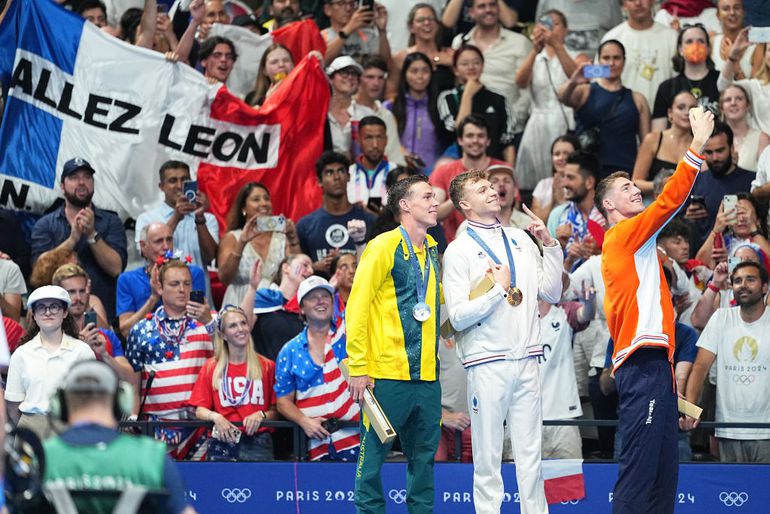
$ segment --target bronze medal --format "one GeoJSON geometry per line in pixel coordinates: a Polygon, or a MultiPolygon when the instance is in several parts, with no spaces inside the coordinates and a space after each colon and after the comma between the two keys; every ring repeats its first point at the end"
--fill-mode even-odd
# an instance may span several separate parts
{"type": "Polygon", "coordinates": [[[521,290],[517,287],[513,287],[508,289],[507,294],[507,300],[510,305],[515,307],[521,304],[523,300],[523,294],[521,290]]]}

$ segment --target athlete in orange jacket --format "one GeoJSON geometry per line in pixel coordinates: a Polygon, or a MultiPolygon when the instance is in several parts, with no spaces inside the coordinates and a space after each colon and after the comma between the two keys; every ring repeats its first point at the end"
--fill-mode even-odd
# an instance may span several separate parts
{"type": "Polygon", "coordinates": [[[640,191],[624,172],[615,173],[601,181],[596,190],[595,203],[612,226],[605,235],[602,251],[602,274],[606,290],[604,306],[608,327],[614,342],[613,366],[619,398],[619,420],[618,435],[621,439],[621,449],[618,461],[618,477],[613,496],[613,513],[650,513],[663,514],[673,512],[678,474],[677,430],[678,418],[675,385],[672,368],[674,348],[674,310],[657,254],[656,243],[657,234],[681,209],[692,189],[703,159],[699,154],[714,129],[713,114],[694,107],[690,112],[690,122],[694,136],[692,144],[658,198],[645,210],[640,191]]]}

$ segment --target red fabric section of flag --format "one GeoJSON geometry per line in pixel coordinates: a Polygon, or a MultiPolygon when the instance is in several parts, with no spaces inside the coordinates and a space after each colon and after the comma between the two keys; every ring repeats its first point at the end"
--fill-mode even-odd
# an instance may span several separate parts
{"type": "Polygon", "coordinates": [[[323,55],[326,51],[326,44],[317,26],[314,21],[310,19],[291,23],[277,29],[271,33],[274,43],[278,43],[288,48],[292,56],[295,63],[299,62],[306,57],[309,52],[314,50],[318,51],[323,55]]]}
{"type": "Polygon", "coordinates": [[[222,228],[226,226],[225,219],[239,189],[248,182],[257,181],[265,185],[270,193],[274,212],[296,220],[320,206],[321,192],[315,173],[315,162],[323,151],[324,126],[329,100],[329,86],[321,65],[316,58],[305,58],[293,71],[262,107],[256,111],[223,87],[219,90],[211,108],[211,118],[245,126],[270,125],[281,125],[277,165],[272,168],[247,170],[231,167],[223,167],[203,162],[199,165],[197,178],[200,188],[209,198],[211,211],[217,218],[222,228]]]}
{"type": "Polygon", "coordinates": [[[568,475],[544,480],[545,493],[548,504],[553,504],[586,498],[585,489],[584,475],[580,473],[578,474],[568,475]]]}

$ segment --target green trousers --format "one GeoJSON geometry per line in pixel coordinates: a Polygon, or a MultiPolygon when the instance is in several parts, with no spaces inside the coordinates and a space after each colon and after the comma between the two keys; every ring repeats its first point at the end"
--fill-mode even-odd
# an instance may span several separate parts
{"type": "MultiPolygon", "coordinates": [[[[432,514],[434,501],[434,483],[433,464],[441,433],[441,391],[439,381],[404,381],[376,379],[373,393],[399,436],[403,452],[407,458],[407,492],[406,501],[410,514],[432,514]]],[[[362,415],[361,430],[361,444],[355,482],[355,498],[356,512],[360,514],[385,514],[385,504],[380,471],[392,445],[381,443],[373,427],[364,420],[362,415]]]]}

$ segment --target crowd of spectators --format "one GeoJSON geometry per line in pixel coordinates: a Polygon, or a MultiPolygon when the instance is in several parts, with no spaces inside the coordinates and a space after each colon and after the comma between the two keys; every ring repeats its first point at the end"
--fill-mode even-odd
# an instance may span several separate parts
{"type": "MultiPolygon", "coordinates": [[[[169,421],[196,419],[214,422],[214,429],[165,426],[154,433],[179,459],[259,460],[287,454],[287,436],[261,422],[285,418],[298,424],[310,440],[310,459],[355,460],[358,432],[338,423],[359,420],[358,407],[348,395],[338,363],[345,358],[345,309],[358,260],[370,239],[399,225],[398,214],[387,209],[387,188],[408,175],[426,174],[438,202],[439,226],[431,230],[441,253],[465,226],[448,193],[452,179],[467,170],[485,170],[503,206],[502,225],[527,227],[522,202],[543,218],[563,249],[565,293],[560,304],[541,303],[544,419],[615,418],[618,401],[605,357],[611,344],[604,315],[600,258],[607,221],[593,203],[599,180],[618,170],[629,172],[647,202],[654,201],[691,141],[688,109],[700,104],[720,117],[705,148],[705,163],[686,206],[658,237],[658,251],[678,314],[676,375],[679,392],[722,422],[770,422],[770,311],[766,309],[770,263],[767,203],[770,193],[770,44],[750,42],[744,0],[703,1],[672,15],[667,2],[648,0],[452,0],[359,2],[352,0],[191,0],[56,0],[113,36],[197,68],[208,80],[226,83],[241,52],[230,38],[209,34],[216,25],[237,25],[261,34],[303,19],[313,18],[326,45],[325,55],[316,54],[328,75],[330,95],[323,151],[315,168],[321,199],[304,218],[292,220],[273,210],[269,188],[257,182],[243,184],[221,229],[202,190],[188,196],[183,185],[194,177],[187,162],[167,161],[157,172],[162,201],[136,218],[132,242],[117,214],[91,202],[101,171],[76,155],[59,170],[62,198],[25,235],[12,214],[3,211],[0,244],[0,301],[3,335],[11,352],[5,396],[15,422],[49,437],[48,398],[74,361],[99,358],[136,389],[134,415],[169,421]]],[[[466,385],[450,338],[440,342],[444,438],[436,458],[469,458],[470,437],[466,385]],[[455,455],[454,433],[461,432],[462,455],[455,455]]],[[[718,448],[699,432],[681,435],[682,456],[714,456],[726,461],[770,462],[770,429],[717,429],[718,448]]],[[[574,426],[545,429],[543,451],[549,457],[614,456],[614,429],[601,427],[596,445],[588,446],[574,426]]],[[[254,88],[244,99],[258,109],[292,71],[296,62],[287,48],[277,43],[263,51],[254,88]]]]}

